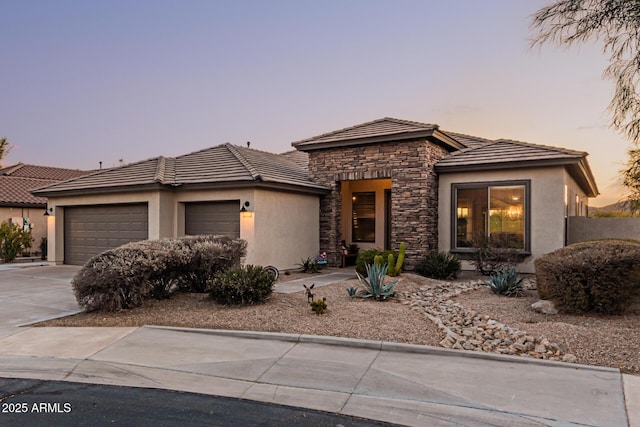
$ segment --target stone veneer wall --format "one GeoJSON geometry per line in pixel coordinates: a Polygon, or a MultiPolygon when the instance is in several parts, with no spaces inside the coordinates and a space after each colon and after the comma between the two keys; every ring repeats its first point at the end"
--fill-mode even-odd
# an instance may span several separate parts
{"type": "Polygon", "coordinates": [[[343,238],[341,225],[342,199],[340,182],[367,179],[392,178],[391,201],[391,248],[397,248],[400,242],[405,242],[407,246],[406,267],[411,270],[417,259],[431,249],[437,249],[438,239],[438,184],[434,166],[437,161],[448,153],[445,149],[425,140],[413,141],[389,142],[349,147],[343,147],[309,151],[309,176],[313,181],[331,188],[332,192],[321,199],[320,210],[320,249],[327,251],[329,263],[338,266],[341,260],[339,245],[343,238]]]}

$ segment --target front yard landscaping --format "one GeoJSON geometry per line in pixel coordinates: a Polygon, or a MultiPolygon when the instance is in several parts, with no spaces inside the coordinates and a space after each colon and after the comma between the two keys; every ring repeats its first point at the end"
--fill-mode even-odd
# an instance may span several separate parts
{"type": "MultiPolygon", "coordinates": [[[[356,279],[313,289],[316,300],[326,298],[327,311],[317,316],[309,306],[304,288],[293,294],[272,294],[266,303],[246,306],[226,306],[216,303],[205,293],[176,293],[169,299],[160,300],[150,299],[143,306],[111,312],[89,312],[41,323],[36,326],[101,326],[105,327],[155,325],[200,328],[245,330],[333,336],[470,349],[558,360],[573,354],[577,363],[615,367],[627,373],[640,374],[640,302],[636,302],[622,315],[569,314],[547,315],[534,312],[529,306],[539,298],[534,290],[525,290],[525,297],[509,298],[492,293],[487,287],[479,285],[480,276],[467,272],[455,281],[439,281],[404,272],[395,288],[397,296],[386,301],[377,301],[349,297],[346,289],[357,285],[356,279]]],[[[308,285],[313,283],[313,275],[282,275],[277,283],[308,276],[308,285]]]]}

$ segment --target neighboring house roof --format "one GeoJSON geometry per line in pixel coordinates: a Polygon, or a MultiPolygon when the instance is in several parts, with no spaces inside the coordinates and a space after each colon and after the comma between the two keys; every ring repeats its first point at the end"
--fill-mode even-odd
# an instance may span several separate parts
{"type": "Polygon", "coordinates": [[[292,143],[295,148],[301,151],[305,151],[384,142],[390,142],[410,139],[425,138],[445,148],[449,151],[464,148],[462,144],[439,130],[437,125],[385,117],[383,118],[327,133],[292,143]]]}
{"type": "Polygon", "coordinates": [[[159,157],[111,169],[102,170],[92,174],[61,183],[52,185],[32,191],[37,195],[52,196],[61,194],[113,192],[122,191],[135,191],[153,188],[173,188],[177,187],[208,188],[259,186],[324,194],[328,189],[309,180],[306,169],[286,156],[233,145],[228,143],[173,158],[159,157]]]}
{"type": "Polygon", "coordinates": [[[30,190],[87,174],[89,172],[80,170],[59,168],[18,163],[18,164],[0,169],[0,206],[13,207],[38,207],[45,208],[47,204],[46,198],[33,195],[30,190]]]}
{"type": "Polygon", "coordinates": [[[587,161],[588,153],[563,148],[534,144],[511,140],[501,139],[471,148],[464,149],[450,154],[439,161],[435,167],[438,173],[521,168],[526,167],[538,167],[564,165],[568,171],[589,197],[594,197],[599,194],[596,183],[587,161]]]}

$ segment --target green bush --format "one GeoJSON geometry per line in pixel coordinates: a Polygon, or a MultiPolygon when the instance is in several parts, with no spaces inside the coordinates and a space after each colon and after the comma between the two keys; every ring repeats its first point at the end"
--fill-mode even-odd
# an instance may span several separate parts
{"type": "Polygon", "coordinates": [[[241,267],[235,267],[227,271],[215,274],[210,283],[209,292],[212,299],[219,303],[229,305],[244,305],[264,302],[271,294],[273,290],[274,278],[272,274],[261,266],[248,265],[241,267]]]}
{"type": "Polygon", "coordinates": [[[46,260],[48,255],[48,241],[47,237],[42,237],[39,245],[40,251],[41,260],[46,260]]]}
{"type": "Polygon", "coordinates": [[[24,231],[21,227],[16,224],[10,224],[5,221],[0,224],[0,259],[4,262],[11,262],[26,249],[30,248],[33,240],[30,231],[24,231]]]}
{"type": "Polygon", "coordinates": [[[366,265],[373,264],[376,256],[382,256],[383,262],[389,259],[388,258],[389,254],[395,254],[393,251],[389,250],[382,251],[382,250],[375,248],[359,252],[358,256],[356,260],[356,272],[362,275],[366,276],[367,272],[366,265]]]}
{"type": "Polygon", "coordinates": [[[323,298],[316,301],[312,301],[309,303],[313,312],[317,315],[319,315],[324,314],[327,308],[326,299],[324,296],[323,298]]]}
{"type": "Polygon", "coordinates": [[[522,279],[517,273],[515,268],[511,267],[512,268],[503,268],[493,275],[489,276],[489,280],[485,281],[484,285],[488,286],[494,293],[512,297],[519,297],[524,295],[522,283],[522,279]]]}
{"type": "Polygon", "coordinates": [[[418,261],[415,267],[415,270],[417,274],[427,277],[442,280],[447,280],[456,278],[457,274],[461,269],[461,263],[455,255],[447,252],[441,252],[433,251],[428,253],[418,261]]]}
{"type": "Polygon", "coordinates": [[[536,259],[535,264],[538,293],[541,299],[553,299],[558,308],[566,312],[594,312],[614,314],[623,312],[640,292],[640,241],[611,239],[584,242],[571,245],[542,256],[536,259]]]}
{"type": "Polygon", "coordinates": [[[187,236],[177,239],[172,239],[170,243],[174,251],[185,255],[176,258],[177,264],[173,266],[180,278],[179,286],[182,291],[199,293],[206,292],[209,281],[217,272],[224,271],[239,265],[242,257],[246,255],[246,244],[244,240],[236,239],[226,236],[196,235],[198,236],[187,236]]]}
{"type": "Polygon", "coordinates": [[[238,265],[246,247],[246,241],[217,236],[190,236],[183,238],[133,242],[111,250],[106,251],[90,259],[72,280],[74,294],[80,306],[87,311],[97,310],[112,311],[140,306],[148,298],[166,299],[175,290],[192,291],[206,288],[209,280],[216,273],[238,265]]]}
{"type": "Polygon", "coordinates": [[[312,257],[308,257],[305,259],[301,259],[301,262],[297,264],[301,269],[304,273],[314,273],[318,272],[321,268],[321,266],[317,261],[317,260],[310,258],[312,257]]]}

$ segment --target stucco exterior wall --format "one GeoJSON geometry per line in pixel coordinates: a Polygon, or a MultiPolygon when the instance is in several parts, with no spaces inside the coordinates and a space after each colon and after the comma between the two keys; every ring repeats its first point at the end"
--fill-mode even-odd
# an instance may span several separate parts
{"type": "Polygon", "coordinates": [[[571,244],[589,240],[618,238],[619,239],[631,239],[640,240],[640,218],[635,217],[627,218],[592,218],[577,216],[570,216],[568,219],[568,234],[567,244],[571,244]]]}
{"type": "Polygon", "coordinates": [[[320,250],[319,241],[319,209],[320,205],[319,196],[260,190],[256,190],[254,195],[255,223],[253,252],[247,256],[247,262],[262,265],[274,265],[280,269],[290,269],[297,268],[296,264],[303,258],[318,256],[320,250]]]}
{"type": "Polygon", "coordinates": [[[43,208],[0,207],[0,223],[7,221],[11,218],[20,218],[19,226],[22,224],[22,218],[29,218],[31,226],[31,232],[33,239],[32,246],[29,252],[34,253],[39,250],[39,246],[42,238],[47,236],[47,217],[43,215],[46,210],[43,208]]]}
{"type": "Polygon", "coordinates": [[[281,269],[292,269],[301,257],[316,257],[319,251],[319,196],[248,188],[244,189],[179,191],[152,191],[83,196],[49,198],[49,207],[53,207],[55,215],[49,217],[49,261],[58,264],[64,263],[64,206],[75,206],[148,202],[149,239],[167,238],[185,236],[185,203],[238,200],[239,206],[248,200],[250,214],[240,215],[240,237],[247,241],[247,255],[244,262],[248,264],[263,265],[274,265],[281,269]]]}
{"type": "MultiPolygon", "coordinates": [[[[577,186],[573,180],[565,171],[563,166],[543,168],[519,169],[500,171],[466,172],[452,173],[441,173],[439,177],[439,211],[438,232],[439,240],[438,247],[440,251],[448,251],[452,250],[451,231],[453,218],[451,210],[452,202],[452,183],[467,183],[518,180],[530,180],[530,197],[531,203],[530,210],[531,256],[518,266],[518,271],[526,273],[534,273],[533,261],[536,257],[564,246],[565,232],[565,207],[564,186],[566,181],[569,185],[577,186]]],[[[471,265],[465,262],[462,267],[472,269],[471,265]]]]}
{"type": "Polygon", "coordinates": [[[447,153],[445,149],[425,140],[416,141],[388,142],[351,147],[341,147],[309,151],[309,176],[311,180],[332,189],[331,194],[322,198],[320,208],[320,247],[328,253],[329,262],[336,265],[341,261],[340,242],[348,239],[343,232],[343,220],[350,221],[343,218],[343,207],[342,182],[372,179],[391,179],[391,247],[397,247],[401,241],[407,244],[406,266],[410,269],[419,257],[430,249],[437,247],[438,187],[434,164],[447,153]]]}
{"type": "Polygon", "coordinates": [[[567,189],[567,197],[566,212],[565,216],[587,216],[588,212],[588,198],[570,174],[565,170],[563,170],[563,179],[567,189]]]}

